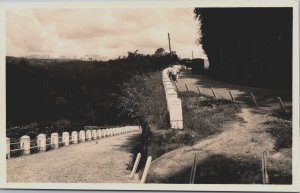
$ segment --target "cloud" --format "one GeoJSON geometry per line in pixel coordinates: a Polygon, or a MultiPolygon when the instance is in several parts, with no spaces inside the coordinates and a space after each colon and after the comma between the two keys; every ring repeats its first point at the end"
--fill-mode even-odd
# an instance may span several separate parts
{"type": "Polygon", "coordinates": [[[172,9],[168,8],[160,9],[142,8],[144,9],[124,9],[117,8],[113,9],[11,9],[7,11],[6,17],[7,55],[20,56],[35,54],[45,55],[46,54],[55,57],[62,55],[68,56],[99,55],[106,58],[114,58],[125,55],[130,51],[139,50],[139,52],[147,54],[152,54],[157,48],[162,47],[168,51],[167,33],[171,33],[171,38],[172,50],[176,51],[180,57],[191,57],[191,52],[194,51],[194,56],[199,57],[203,57],[201,46],[196,45],[196,41],[199,35],[199,26],[198,22],[194,20],[193,8],[172,9]]]}

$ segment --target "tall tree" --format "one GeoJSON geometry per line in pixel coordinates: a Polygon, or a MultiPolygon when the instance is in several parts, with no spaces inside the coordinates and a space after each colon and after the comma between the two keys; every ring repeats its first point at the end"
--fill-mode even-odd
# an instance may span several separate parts
{"type": "Polygon", "coordinates": [[[211,73],[216,77],[225,80],[259,86],[286,89],[291,89],[292,81],[292,8],[194,8],[195,17],[199,22],[201,27],[199,37],[199,43],[201,43],[209,59],[211,73]]]}

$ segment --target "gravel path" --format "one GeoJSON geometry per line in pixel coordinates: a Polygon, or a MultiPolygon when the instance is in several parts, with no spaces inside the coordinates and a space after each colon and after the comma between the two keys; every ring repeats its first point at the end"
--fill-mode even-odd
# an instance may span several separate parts
{"type": "Polygon", "coordinates": [[[134,132],[101,139],[97,144],[96,140],[74,145],[43,153],[34,154],[27,156],[23,156],[16,158],[8,159],[6,163],[7,165],[7,182],[14,183],[12,182],[54,183],[134,183],[129,178],[130,170],[127,165],[131,162],[132,156],[130,150],[139,138],[140,132],[134,132]]]}

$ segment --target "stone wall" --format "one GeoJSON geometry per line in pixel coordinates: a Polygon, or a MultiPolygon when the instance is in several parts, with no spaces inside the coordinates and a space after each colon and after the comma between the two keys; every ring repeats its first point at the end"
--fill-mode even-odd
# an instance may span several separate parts
{"type": "Polygon", "coordinates": [[[182,103],[181,99],[178,98],[178,93],[169,77],[168,73],[168,69],[164,69],[162,72],[162,79],[166,96],[166,100],[169,114],[171,128],[176,129],[183,129],[183,124],[182,107],[182,103]]]}

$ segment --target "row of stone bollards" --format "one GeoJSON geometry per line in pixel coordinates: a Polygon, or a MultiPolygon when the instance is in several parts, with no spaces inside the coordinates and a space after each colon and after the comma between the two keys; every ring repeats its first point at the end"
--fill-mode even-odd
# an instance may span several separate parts
{"type": "Polygon", "coordinates": [[[169,112],[170,122],[171,128],[176,129],[183,129],[183,125],[182,106],[182,102],[180,98],[179,98],[176,90],[172,82],[169,77],[168,70],[169,72],[168,68],[162,71],[162,79],[165,91],[166,98],[168,111],[169,112]]]}
{"type": "Polygon", "coordinates": [[[122,127],[115,128],[86,130],[86,131],[82,130],[78,132],[77,131],[73,131],[70,136],[69,132],[63,132],[60,138],[58,133],[52,133],[50,137],[50,142],[48,138],[47,140],[46,134],[39,134],[36,139],[31,141],[29,136],[25,135],[21,137],[19,142],[11,143],[9,138],[6,138],[6,144],[7,148],[6,153],[6,157],[9,158],[11,157],[11,152],[15,152],[19,151],[23,155],[29,155],[32,149],[38,149],[39,152],[45,152],[49,145],[52,149],[57,149],[61,146],[68,146],[71,144],[75,144],[84,142],[103,138],[116,135],[125,134],[131,132],[140,130],[142,128],[139,126],[126,126],[122,127]],[[11,145],[19,145],[19,148],[11,149],[11,145]],[[31,145],[33,141],[35,145],[31,145]]]}

